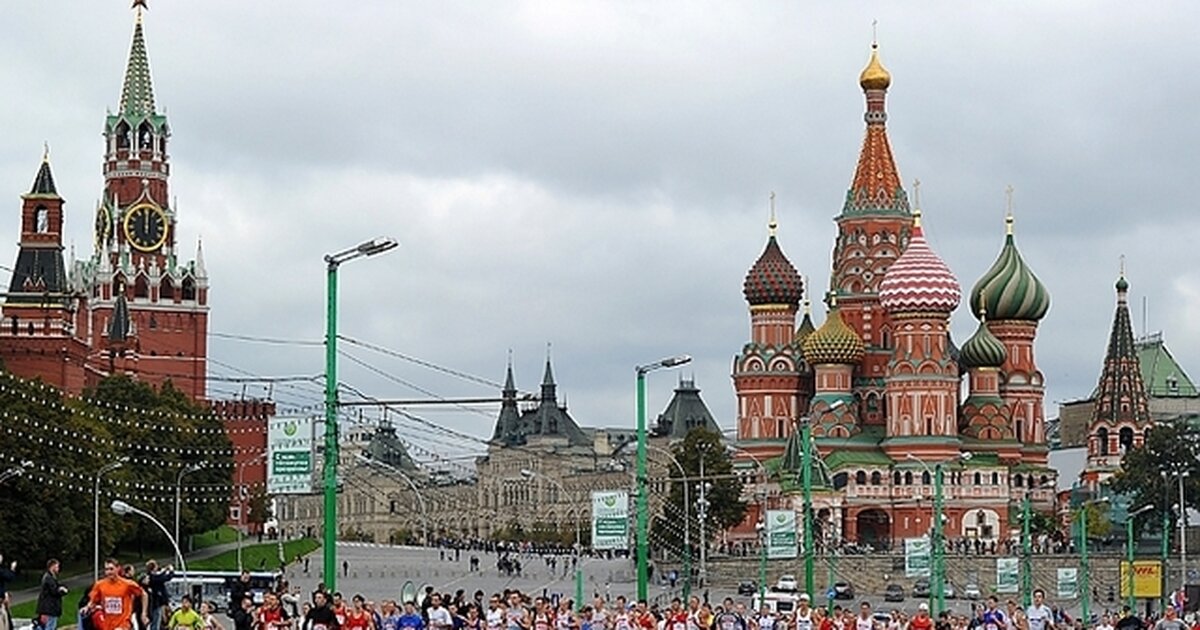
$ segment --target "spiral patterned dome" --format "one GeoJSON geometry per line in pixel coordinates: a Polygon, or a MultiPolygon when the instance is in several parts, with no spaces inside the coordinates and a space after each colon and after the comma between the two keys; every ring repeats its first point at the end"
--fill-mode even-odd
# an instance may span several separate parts
{"type": "Polygon", "coordinates": [[[751,306],[771,304],[786,305],[798,305],[803,294],[803,284],[800,275],[784,254],[778,244],[773,234],[769,239],[763,252],[747,274],[743,286],[744,297],[751,306]]]}
{"type": "Polygon", "coordinates": [[[845,323],[836,304],[836,298],[831,298],[831,306],[824,323],[804,340],[802,348],[805,360],[811,365],[826,364],[855,364],[861,361],[865,352],[865,345],[860,336],[845,323]]]}
{"type": "Polygon", "coordinates": [[[920,211],[916,210],[914,220],[914,227],[907,247],[904,252],[889,268],[880,284],[879,294],[881,305],[891,313],[938,312],[949,313],[957,307],[961,298],[961,288],[955,276],[945,263],[929,246],[924,237],[920,222],[920,211]]]}
{"type": "Polygon", "coordinates": [[[1015,245],[1012,230],[1012,216],[1005,219],[1008,227],[1005,243],[996,261],[971,290],[971,309],[976,312],[985,311],[992,320],[1013,320],[1038,321],[1044,317],[1050,307],[1050,296],[1046,288],[1023,260],[1015,245]]]}
{"type": "Polygon", "coordinates": [[[1003,365],[1007,357],[1007,353],[1004,344],[992,334],[988,328],[985,321],[981,320],[978,328],[972,337],[965,342],[960,351],[962,364],[969,368],[991,367],[997,368],[1003,365]]]}

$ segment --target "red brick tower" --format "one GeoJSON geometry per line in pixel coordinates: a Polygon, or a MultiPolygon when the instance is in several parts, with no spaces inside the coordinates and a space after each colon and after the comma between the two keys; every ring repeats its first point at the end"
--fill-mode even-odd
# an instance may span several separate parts
{"type": "Polygon", "coordinates": [[[176,212],[170,200],[168,185],[170,170],[168,148],[170,131],[165,114],[157,113],[143,31],[142,14],[139,8],[118,112],[108,115],[105,125],[105,189],[95,217],[95,252],[89,261],[75,265],[81,287],[90,297],[89,341],[93,351],[88,363],[91,379],[122,371],[157,386],[167,381],[197,400],[205,398],[208,300],[208,279],[199,244],[194,261],[183,263],[178,258],[176,212]]]}
{"type": "Polygon", "coordinates": [[[62,236],[64,201],[57,192],[47,150],[29,193],[22,196],[20,247],[7,295],[3,307],[3,321],[0,327],[0,355],[7,370],[26,378],[39,378],[49,384],[77,392],[83,388],[83,367],[88,347],[76,336],[77,322],[74,315],[80,310],[81,301],[70,290],[63,258],[62,236]]]}
{"type": "Polygon", "coordinates": [[[772,208],[768,242],[762,254],[747,275],[743,287],[751,318],[751,339],[734,359],[732,376],[738,400],[737,431],[739,444],[759,458],[780,456],[799,414],[807,408],[809,395],[810,371],[802,356],[800,344],[795,338],[796,316],[804,288],[800,276],[779,247],[775,234],[777,226],[772,208]]]}
{"type": "Polygon", "coordinates": [[[1102,372],[1097,386],[1093,414],[1089,427],[1088,460],[1083,476],[1086,484],[1093,489],[1111,477],[1119,468],[1124,453],[1143,444],[1146,430],[1152,426],[1152,419],[1134,339],[1128,306],[1127,294],[1129,286],[1123,272],[1116,284],[1117,304],[1102,372]]]}
{"type": "Polygon", "coordinates": [[[861,363],[856,367],[855,392],[862,402],[860,413],[862,424],[881,425],[884,421],[882,398],[884,386],[883,381],[890,356],[892,328],[887,315],[879,305],[879,286],[890,265],[899,257],[907,245],[911,220],[910,207],[894,161],[886,129],[885,99],[892,77],[879,61],[877,45],[873,44],[869,63],[860,76],[860,85],[866,96],[866,131],[855,173],[841,213],[837,218],[838,234],[833,253],[831,291],[837,293],[842,319],[862,337],[866,347],[861,363]]]}

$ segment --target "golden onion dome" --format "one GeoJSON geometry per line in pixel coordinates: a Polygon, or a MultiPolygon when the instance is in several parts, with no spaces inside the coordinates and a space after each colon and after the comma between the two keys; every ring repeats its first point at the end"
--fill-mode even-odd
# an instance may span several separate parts
{"type": "Polygon", "coordinates": [[[830,309],[824,324],[804,339],[802,347],[804,357],[810,365],[827,364],[855,364],[860,362],[865,352],[865,344],[861,338],[842,318],[834,296],[830,301],[830,309]]]}
{"type": "Polygon", "coordinates": [[[886,90],[890,85],[891,79],[891,75],[881,63],[878,56],[878,44],[872,44],[872,49],[870,58],[868,64],[864,69],[860,75],[860,86],[865,90],[886,90]]]}

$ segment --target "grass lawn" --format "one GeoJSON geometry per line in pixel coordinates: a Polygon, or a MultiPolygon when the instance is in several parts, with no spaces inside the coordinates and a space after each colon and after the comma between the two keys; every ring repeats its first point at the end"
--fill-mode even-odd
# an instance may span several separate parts
{"type": "Polygon", "coordinates": [[[220,544],[233,543],[237,542],[237,530],[227,525],[223,525],[215,529],[192,537],[192,550],[200,550],[220,544]]]}
{"type": "MultiPolygon", "coordinates": [[[[63,601],[63,614],[58,621],[59,626],[70,625],[76,624],[78,611],[75,609],[80,595],[72,592],[67,594],[63,601]]],[[[12,605],[11,611],[13,619],[33,619],[36,608],[36,600],[12,605]]]]}
{"type": "MultiPolygon", "coordinates": [[[[247,545],[242,548],[242,566],[249,570],[264,570],[273,571],[279,569],[279,544],[274,542],[252,545],[247,545]]],[[[188,565],[189,570],[208,570],[236,571],[238,567],[237,550],[231,550],[210,558],[198,560],[188,565]]],[[[319,545],[315,539],[304,538],[284,543],[284,557],[290,563],[298,556],[303,556],[317,549],[319,545]]]]}

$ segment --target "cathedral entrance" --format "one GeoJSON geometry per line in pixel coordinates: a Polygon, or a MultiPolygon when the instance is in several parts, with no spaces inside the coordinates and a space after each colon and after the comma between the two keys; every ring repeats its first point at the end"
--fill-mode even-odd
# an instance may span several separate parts
{"type": "Polygon", "coordinates": [[[881,509],[874,508],[864,510],[858,513],[856,521],[859,544],[869,546],[877,550],[886,550],[890,545],[890,519],[887,513],[881,509]]]}

